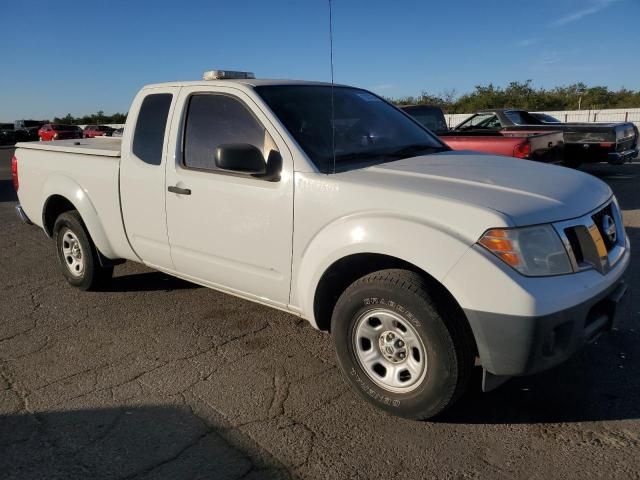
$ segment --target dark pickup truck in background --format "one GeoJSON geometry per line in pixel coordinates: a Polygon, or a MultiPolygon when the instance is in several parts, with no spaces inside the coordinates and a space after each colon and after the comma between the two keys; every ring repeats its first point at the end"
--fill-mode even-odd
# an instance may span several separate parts
{"type": "Polygon", "coordinates": [[[559,163],[564,161],[563,147],[564,149],[563,133],[555,131],[539,131],[534,128],[512,132],[500,131],[496,129],[483,129],[459,131],[455,129],[449,130],[443,112],[439,107],[423,105],[409,105],[399,107],[422,125],[437,135],[450,147],[455,150],[471,150],[539,161],[547,163],[559,163]]]}
{"type": "Polygon", "coordinates": [[[470,132],[480,131],[517,132],[534,130],[539,131],[562,131],[564,135],[565,149],[564,147],[565,163],[570,166],[576,167],[583,163],[607,162],[613,164],[621,164],[633,160],[638,154],[638,128],[631,122],[615,123],[551,123],[547,120],[543,120],[524,110],[512,109],[493,109],[479,111],[454,128],[455,131],[470,132]]]}
{"type": "Polygon", "coordinates": [[[5,145],[13,145],[15,142],[15,138],[14,125],[10,123],[0,123],[0,146],[5,145]]]}
{"type": "Polygon", "coordinates": [[[14,123],[15,142],[31,141],[35,141],[39,140],[38,134],[38,130],[45,124],[50,123],[46,120],[16,120],[14,123]]]}

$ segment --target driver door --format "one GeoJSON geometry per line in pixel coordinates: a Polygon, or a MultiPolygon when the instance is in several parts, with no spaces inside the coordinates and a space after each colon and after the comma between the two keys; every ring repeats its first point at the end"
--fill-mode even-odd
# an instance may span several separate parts
{"type": "Polygon", "coordinates": [[[200,86],[182,89],[178,103],[183,109],[174,116],[174,131],[181,132],[174,141],[175,160],[167,165],[166,186],[167,221],[172,258],[177,271],[202,283],[284,308],[288,303],[290,283],[293,220],[293,168],[291,155],[283,140],[257,105],[246,93],[233,88],[200,86]],[[278,153],[282,159],[282,170],[279,180],[272,181],[218,169],[214,160],[216,147],[226,144],[249,144],[259,148],[265,158],[278,153]]]}

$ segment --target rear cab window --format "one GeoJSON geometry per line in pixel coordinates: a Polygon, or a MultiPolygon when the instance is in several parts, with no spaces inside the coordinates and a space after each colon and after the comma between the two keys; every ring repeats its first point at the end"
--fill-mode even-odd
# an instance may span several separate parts
{"type": "Polygon", "coordinates": [[[169,93],[161,93],[159,94],[150,94],[145,97],[140,107],[139,112],[134,131],[132,148],[134,155],[147,164],[157,166],[161,164],[162,160],[162,152],[169,111],[172,101],[173,95],[169,93]]]}

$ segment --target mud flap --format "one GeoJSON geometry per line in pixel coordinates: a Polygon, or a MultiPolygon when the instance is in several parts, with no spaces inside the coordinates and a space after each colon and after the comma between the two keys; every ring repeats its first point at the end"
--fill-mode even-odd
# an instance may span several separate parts
{"type": "Polygon", "coordinates": [[[513,377],[510,376],[504,376],[496,375],[492,374],[483,368],[482,389],[483,392],[489,392],[499,387],[513,377]]]}

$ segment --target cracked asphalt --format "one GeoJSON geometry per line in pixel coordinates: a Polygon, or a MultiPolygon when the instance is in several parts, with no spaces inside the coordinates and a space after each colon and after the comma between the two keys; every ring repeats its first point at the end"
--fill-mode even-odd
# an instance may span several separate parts
{"type": "MultiPolygon", "coordinates": [[[[95,479],[430,478],[640,478],[640,302],[634,292],[640,285],[640,257],[635,249],[628,277],[632,290],[621,313],[621,326],[556,369],[531,377],[515,379],[490,394],[479,393],[479,385],[454,408],[433,422],[414,422],[395,418],[374,409],[349,390],[337,370],[329,337],[293,316],[178,280],[129,262],[117,267],[110,291],[86,293],[71,288],[59,272],[52,242],[37,228],[20,224],[14,214],[15,197],[9,179],[8,163],[12,150],[0,149],[0,479],[95,479]]],[[[632,243],[640,246],[640,163],[621,167],[597,166],[590,170],[611,185],[620,201],[632,243]]]]}

